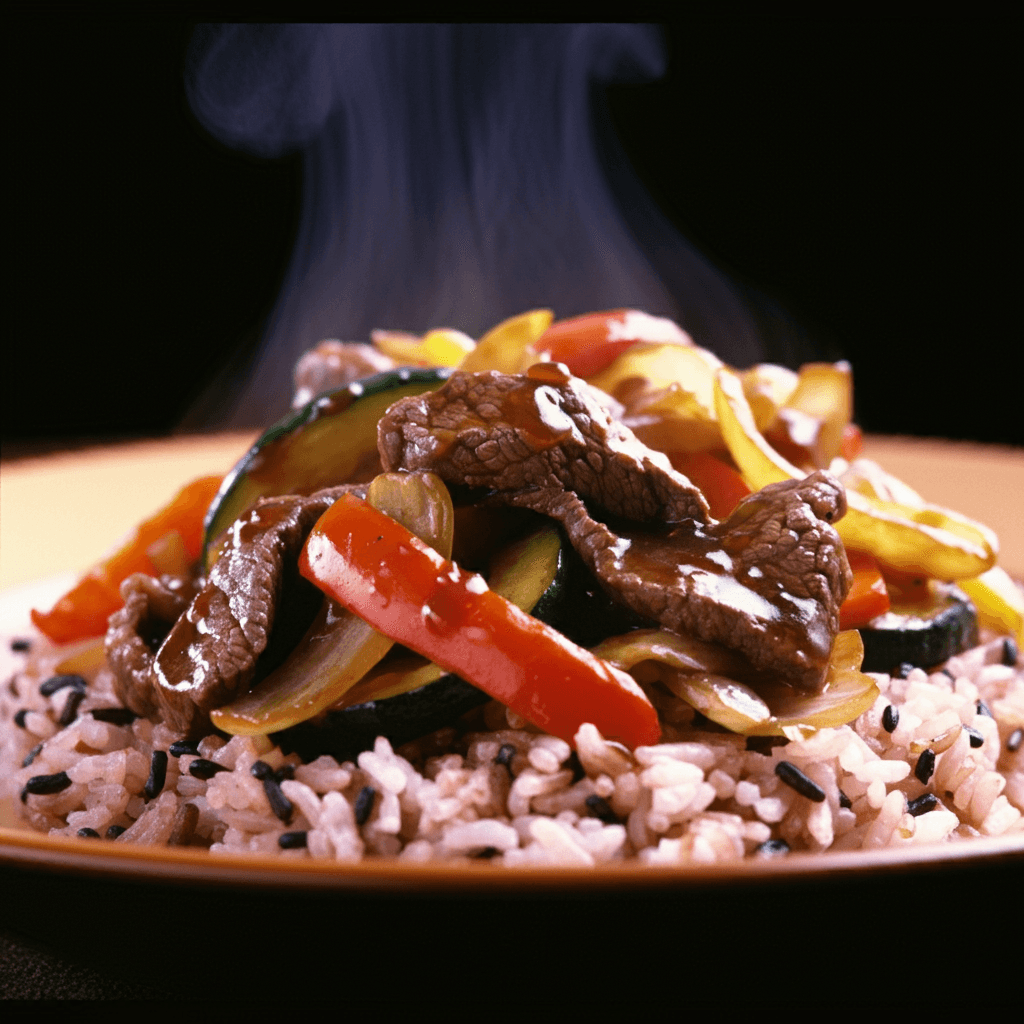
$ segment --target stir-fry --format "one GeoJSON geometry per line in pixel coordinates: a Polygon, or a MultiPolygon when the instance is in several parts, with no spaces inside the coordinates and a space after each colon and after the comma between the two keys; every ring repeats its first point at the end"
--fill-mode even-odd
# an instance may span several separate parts
{"type": "Polygon", "coordinates": [[[360,759],[386,736],[391,748],[441,730],[473,728],[483,705],[500,708],[510,728],[524,728],[593,760],[648,750],[700,729],[807,744],[878,709],[881,689],[916,666],[929,670],[977,645],[980,630],[1024,640],[1024,603],[1017,585],[996,565],[998,540],[985,526],[926,501],[862,455],[847,363],[729,368],[670,321],[626,309],[555,322],[549,310],[534,310],[500,324],[478,341],[444,328],[420,337],[380,330],[369,345],[324,342],[297,367],[295,411],[266,432],[224,480],[197,480],[34,623],[56,644],[82,641],[80,658],[95,658],[99,636],[123,713],[157,722],[182,744],[274,743],[308,762],[323,754],[360,759]]]}

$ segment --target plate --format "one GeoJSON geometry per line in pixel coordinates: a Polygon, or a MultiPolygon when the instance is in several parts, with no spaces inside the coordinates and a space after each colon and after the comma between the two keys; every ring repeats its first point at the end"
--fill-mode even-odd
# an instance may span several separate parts
{"type": "MultiPolygon", "coordinates": [[[[604,987],[607,958],[646,977],[659,970],[679,971],[680,956],[701,966],[701,982],[726,984],[738,969],[763,985],[814,952],[809,935],[825,925],[846,943],[870,941],[877,932],[926,930],[929,922],[950,922],[974,908],[997,909],[1024,869],[1024,840],[984,840],[909,849],[802,856],[717,866],[654,869],[625,865],[583,872],[563,869],[502,870],[486,863],[454,867],[374,862],[350,865],[249,855],[215,856],[199,850],[142,848],[41,835],[17,826],[10,809],[0,833],[0,881],[7,896],[0,917],[5,926],[64,957],[114,970],[119,977],[142,977],[154,955],[134,930],[105,933],[98,949],[81,922],[104,920],[114,907],[148,906],[147,920],[189,935],[197,921],[216,954],[193,955],[189,992],[221,992],[226,974],[252,975],[252,946],[262,939],[274,943],[276,962],[296,971],[336,971],[339,950],[351,950],[350,935],[360,935],[358,965],[363,984],[391,984],[395,935],[404,936],[401,969],[421,984],[437,986],[436,972],[457,956],[477,974],[464,990],[487,988],[481,980],[515,967],[577,972],[581,999],[603,1000],[586,986],[604,987]],[[757,949],[756,959],[734,952],[739,939],[757,949]],[[413,945],[419,952],[415,967],[406,960],[413,945]],[[658,938],[668,925],[672,939],[658,938]]],[[[10,672],[10,638],[28,630],[27,608],[47,604],[65,589],[74,572],[30,583],[31,552],[43,549],[53,522],[35,522],[29,506],[47,510],[59,490],[63,506],[90,510],[75,516],[74,552],[60,556],[78,572],[92,562],[135,522],[195,475],[228,467],[249,444],[249,435],[178,440],[5,464],[0,519],[5,525],[0,561],[6,584],[0,603],[4,672],[10,672]],[[130,510],[110,503],[109,474],[116,468],[118,478],[135,480],[130,510]],[[16,541],[8,529],[14,502],[20,533],[16,541]],[[165,460],[154,473],[154,454],[165,460]]],[[[1024,458],[1019,451],[869,438],[868,447],[905,479],[942,504],[925,477],[939,465],[965,495],[978,494],[964,480],[1009,479],[1008,492],[990,486],[985,502],[990,515],[956,506],[991,523],[1003,514],[1002,502],[1024,493],[1024,458]]],[[[1003,531],[1005,563],[1024,576],[1024,555],[1015,518],[1003,531]]],[[[985,945],[986,966],[1005,954],[985,945]]],[[[816,973],[807,990],[832,988],[816,973]]]]}

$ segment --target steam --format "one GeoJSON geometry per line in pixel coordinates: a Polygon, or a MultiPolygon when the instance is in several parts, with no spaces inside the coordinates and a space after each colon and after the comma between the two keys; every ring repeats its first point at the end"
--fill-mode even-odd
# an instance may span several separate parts
{"type": "Polygon", "coordinates": [[[546,305],[559,317],[628,305],[675,319],[698,340],[741,366],[762,355],[756,326],[735,289],[673,230],[637,182],[593,108],[602,83],[653,80],[666,70],[659,32],[651,26],[595,25],[234,25],[199,28],[192,43],[187,74],[188,96],[198,119],[212,134],[231,146],[268,158],[301,148],[304,154],[303,213],[291,265],[256,361],[227,421],[236,426],[260,424],[288,407],[292,367],[301,352],[327,337],[364,341],[378,327],[418,331],[451,325],[477,337],[504,317],[546,305]]]}

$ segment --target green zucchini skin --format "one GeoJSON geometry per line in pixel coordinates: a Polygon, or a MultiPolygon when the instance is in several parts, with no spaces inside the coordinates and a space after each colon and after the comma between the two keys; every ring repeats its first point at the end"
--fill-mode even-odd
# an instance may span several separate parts
{"type": "Polygon", "coordinates": [[[270,427],[227,475],[204,520],[203,559],[208,562],[211,543],[260,498],[285,494],[308,494],[325,487],[343,483],[369,481],[380,469],[376,453],[376,423],[389,405],[400,398],[435,390],[450,376],[452,369],[404,367],[374,375],[320,396],[270,427]]]}
{"type": "Polygon", "coordinates": [[[870,625],[859,630],[864,643],[863,671],[891,673],[904,664],[929,669],[978,644],[978,627],[976,610],[965,594],[954,587],[945,587],[936,594],[933,603],[925,609],[914,607],[896,608],[872,621],[870,625]]]}

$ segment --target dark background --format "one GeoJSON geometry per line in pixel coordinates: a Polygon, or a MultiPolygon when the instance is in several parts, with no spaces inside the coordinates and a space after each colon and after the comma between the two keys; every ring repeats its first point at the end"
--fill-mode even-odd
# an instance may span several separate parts
{"type": "MultiPolygon", "coordinates": [[[[608,105],[638,174],[679,229],[734,278],[773,297],[819,342],[821,355],[854,363],[858,420],[867,430],[1022,444],[1018,300],[1020,260],[1009,247],[1020,238],[1018,88],[1011,22],[978,20],[749,18],[687,21],[666,25],[670,73],[658,83],[612,87],[608,105]]],[[[82,441],[162,434],[175,429],[215,368],[257,340],[288,260],[299,204],[300,158],[262,162],[223,148],[198,129],[185,102],[181,66],[193,25],[172,19],[119,22],[54,18],[20,23],[12,34],[10,64],[16,86],[8,105],[8,149],[15,185],[8,195],[8,250],[14,258],[2,414],[5,457],[82,441]]]]}

